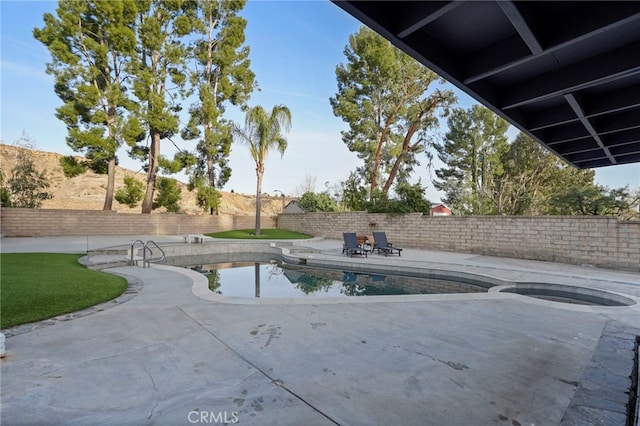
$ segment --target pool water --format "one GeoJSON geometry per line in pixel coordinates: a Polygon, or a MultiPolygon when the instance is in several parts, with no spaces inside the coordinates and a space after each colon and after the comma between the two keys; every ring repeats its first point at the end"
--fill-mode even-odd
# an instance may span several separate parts
{"type": "Polygon", "coordinates": [[[414,294],[429,294],[487,292],[489,286],[478,283],[466,283],[449,280],[402,276],[389,274],[384,275],[335,269],[313,268],[297,265],[284,264],[276,261],[266,262],[222,263],[190,266],[190,268],[205,274],[209,281],[210,290],[223,295],[237,297],[288,298],[339,297],[414,294]]]}

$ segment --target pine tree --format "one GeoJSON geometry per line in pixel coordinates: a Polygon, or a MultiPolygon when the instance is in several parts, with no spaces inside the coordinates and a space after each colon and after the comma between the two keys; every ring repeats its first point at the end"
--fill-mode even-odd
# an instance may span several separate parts
{"type": "Polygon", "coordinates": [[[115,172],[117,161],[116,152],[124,141],[131,143],[141,136],[142,130],[137,121],[127,113],[135,104],[127,95],[125,81],[128,75],[126,65],[135,48],[135,21],[138,2],[131,0],[121,0],[116,2],[60,0],[55,16],[48,13],[44,14],[45,27],[33,29],[34,37],[47,46],[53,59],[47,65],[47,72],[55,77],[55,91],[64,104],[56,110],[56,116],[66,124],[68,132],[66,142],[73,150],[84,153],[89,161],[87,165],[97,173],[108,174],[103,210],[111,210],[114,192],[115,172]]]}
{"type": "Polygon", "coordinates": [[[228,162],[232,140],[232,123],[224,118],[226,107],[231,104],[245,109],[247,101],[255,85],[255,75],[250,69],[249,48],[244,45],[246,20],[237,14],[245,6],[246,0],[230,1],[215,1],[208,0],[200,2],[200,11],[199,20],[194,23],[197,32],[200,36],[193,44],[194,63],[191,80],[198,96],[198,102],[190,108],[190,122],[181,135],[186,139],[198,139],[197,149],[199,161],[191,180],[191,186],[197,188],[199,204],[203,207],[209,209],[212,215],[217,208],[216,188],[222,187],[229,179],[231,172],[228,162]]]}
{"type": "Polygon", "coordinates": [[[188,95],[187,86],[188,79],[187,66],[189,51],[186,40],[193,32],[193,26],[197,18],[198,3],[193,1],[179,0],[168,2],[157,0],[138,2],[137,45],[137,55],[131,59],[131,68],[133,83],[133,92],[140,103],[136,115],[148,132],[148,144],[138,144],[132,147],[131,155],[146,162],[147,176],[145,196],[142,203],[142,213],[150,213],[152,209],[155,189],[161,161],[160,153],[161,141],[170,139],[179,132],[179,113],[182,109],[180,102],[188,95]]]}
{"type": "Polygon", "coordinates": [[[494,201],[495,193],[500,177],[503,173],[502,157],[509,147],[506,134],[508,123],[486,108],[475,104],[468,111],[457,107],[448,118],[449,129],[443,142],[435,146],[440,158],[446,166],[436,171],[436,175],[440,180],[433,183],[436,188],[446,193],[445,202],[460,213],[483,214],[497,213],[494,201]]]}
{"type": "Polygon", "coordinates": [[[433,72],[395,47],[381,36],[363,26],[358,33],[350,36],[349,45],[345,48],[346,64],[339,64],[336,69],[338,92],[330,101],[335,115],[342,118],[349,126],[349,130],[342,132],[343,142],[364,161],[364,180],[369,184],[369,199],[377,189],[386,194],[394,183],[404,182],[419,163],[418,157],[421,153],[427,155],[431,142],[430,132],[438,127],[438,115],[446,115],[455,98],[452,91],[429,87],[444,82],[433,72]]]}

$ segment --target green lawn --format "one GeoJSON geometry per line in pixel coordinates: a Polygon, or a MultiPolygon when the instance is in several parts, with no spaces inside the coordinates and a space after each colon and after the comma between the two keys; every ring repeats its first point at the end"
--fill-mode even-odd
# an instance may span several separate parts
{"type": "Polygon", "coordinates": [[[0,255],[0,329],[41,320],[76,311],[118,297],[127,289],[127,282],[124,278],[98,271],[88,269],[78,263],[79,254],[23,253],[6,253],[0,255]]]}
{"type": "Polygon", "coordinates": [[[245,239],[263,239],[267,240],[272,239],[308,239],[314,237],[311,235],[280,229],[261,229],[261,235],[259,236],[254,235],[256,229],[243,229],[241,230],[236,230],[205,234],[205,235],[216,238],[245,239]]]}

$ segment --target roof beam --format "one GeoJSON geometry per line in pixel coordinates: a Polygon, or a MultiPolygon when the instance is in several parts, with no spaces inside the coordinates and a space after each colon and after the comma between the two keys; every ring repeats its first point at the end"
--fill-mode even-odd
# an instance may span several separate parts
{"type": "Polygon", "coordinates": [[[575,95],[571,94],[568,94],[564,96],[565,99],[574,111],[585,128],[593,138],[596,142],[602,149],[607,157],[608,157],[612,164],[616,164],[616,160],[610,152],[608,148],[604,145],[598,133],[590,122],[585,116],[581,106],[578,102],[575,95]]]}
{"type": "MultiPolygon", "coordinates": [[[[587,118],[591,118],[603,115],[640,107],[640,84],[615,91],[602,93],[598,93],[597,96],[583,96],[582,101],[582,107],[587,118]]],[[[577,121],[578,119],[573,110],[565,104],[530,113],[527,122],[529,130],[533,131],[562,125],[577,121]]]]}
{"type": "Polygon", "coordinates": [[[451,1],[443,5],[438,2],[428,2],[414,3],[428,8],[430,8],[419,12],[417,21],[415,15],[411,13],[408,13],[403,16],[404,20],[398,26],[396,33],[398,38],[402,39],[415,32],[459,6],[463,2],[457,1],[451,1]]]}
{"type": "Polygon", "coordinates": [[[527,22],[516,6],[512,1],[499,1],[497,3],[516,30],[533,55],[537,55],[543,52],[543,48],[527,22]]]}
{"type": "Polygon", "coordinates": [[[636,84],[613,92],[598,94],[597,100],[592,101],[585,99],[586,103],[594,105],[592,106],[585,106],[585,111],[588,116],[592,116],[611,113],[625,110],[640,107],[640,84],[636,84]]]}
{"type": "Polygon", "coordinates": [[[603,135],[603,142],[609,147],[613,147],[621,145],[630,144],[637,144],[640,148],[640,128],[636,128],[614,133],[603,135]]]}
{"type": "Polygon", "coordinates": [[[608,83],[634,75],[640,74],[640,42],[635,42],[617,50],[594,57],[571,65],[509,87],[502,88],[507,95],[503,98],[501,109],[511,109],[565,94],[574,91],[585,89],[596,85],[608,83]]]}
{"type": "Polygon", "coordinates": [[[597,149],[601,149],[600,147],[592,137],[585,138],[568,142],[552,145],[555,150],[560,154],[564,155],[575,154],[575,153],[592,151],[597,149]]]}
{"type": "MultiPolygon", "coordinates": [[[[571,17],[566,18],[571,19],[572,25],[557,28],[556,32],[550,31],[555,37],[548,42],[546,49],[542,47],[542,52],[505,59],[499,62],[499,58],[505,56],[499,44],[484,52],[476,61],[470,63],[463,83],[469,84],[474,82],[525,64],[537,58],[541,55],[548,55],[577,43],[584,42],[624,25],[636,25],[640,18],[640,3],[622,2],[613,7],[606,4],[607,13],[593,13],[588,15],[589,22],[571,17]],[[629,16],[627,8],[632,7],[639,12],[629,16]],[[592,22],[597,18],[599,22],[592,22]]],[[[499,1],[498,4],[502,7],[503,2],[499,1]]]]}

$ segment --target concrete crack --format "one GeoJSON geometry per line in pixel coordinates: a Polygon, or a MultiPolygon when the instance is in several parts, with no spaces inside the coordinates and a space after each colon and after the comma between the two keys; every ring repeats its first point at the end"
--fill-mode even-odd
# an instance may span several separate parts
{"type": "Polygon", "coordinates": [[[324,412],[287,387],[282,380],[273,377],[254,363],[245,357],[215,334],[215,333],[206,327],[196,319],[180,307],[178,307],[183,313],[195,323],[202,328],[216,340],[223,345],[243,361],[248,364],[259,372],[265,377],[274,385],[282,389],[304,404],[336,425],[341,425],[324,412]]]}

